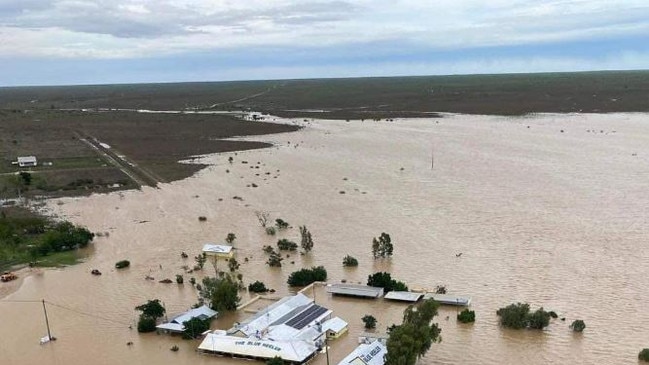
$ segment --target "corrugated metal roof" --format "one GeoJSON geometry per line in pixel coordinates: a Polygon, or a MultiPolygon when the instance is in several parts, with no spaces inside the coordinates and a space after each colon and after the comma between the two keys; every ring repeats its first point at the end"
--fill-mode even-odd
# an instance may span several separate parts
{"type": "Polygon", "coordinates": [[[418,293],[406,291],[392,291],[384,295],[385,300],[386,299],[402,301],[415,302],[419,300],[424,294],[422,293],[418,293]]]}
{"type": "Polygon", "coordinates": [[[237,356],[244,356],[269,359],[279,356],[285,361],[298,362],[302,362],[308,358],[317,351],[317,347],[305,341],[279,341],[261,340],[249,338],[242,338],[234,336],[226,336],[208,333],[197,349],[208,352],[231,354],[237,356]]]}
{"type": "Polygon", "coordinates": [[[385,356],[387,353],[387,347],[377,340],[369,344],[360,344],[358,347],[337,364],[342,365],[357,364],[359,363],[367,365],[383,365],[385,362],[385,356]]]}
{"type": "Polygon", "coordinates": [[[424,295],[424,299],[431,299],[431,298],[440,303],[443,304],[451,305],[466,306],[470,305],[471,299],[470,297],[462,297],[450,295],[442,294],[428,293],[424,295]]]}
{"type": "Polygon", "coordinates": [[[216,254],[228,254],[232,251],[233,247],[228,245],[212,244],[208,244],[203,245],[203,250],[201,250],[207,254],[213,253],[216,254]]]}
{"type": "Polygon", "coordinates": [[[327,331],[330,330],[336,332],[340,332],[345,329],[348,325],[348,323],[337,316],[326,321],[322,324],[323,331],[327,331]]]}
{"type": "Polygon", "coordinates": [[[312,304],[312,300],[299,292],[297,295],[286,297],[260,311],[250,318],[244,321],[230,330],[229,333],[233,333],[237,331],[241,331],[247,336],[257,335],[267,329],[268,327],[281,324],[293,317],[290,313],[298,313],[312,304]]]}
{"type": "Polygon", "coordinates": [[[384,291],[383,288],[367,286],[363,285],[345,284],[332,284],[327,286],[327,292],[334,294],[344,295],[365,297],[378,298],[382,296],[384,291]]]}
{"type": "Polygon", "coordinates": [[[184,313],[178,315],[172,318],[168,323],[164,323],[155,327],[166,330],[180,332],[184,331],[183,323],[192,319],[193,318],[207,319],[212,318],[218,315],[218,312],[211,309],[208,306],[204,305],[203,306],[196,308],[190,310],[184,313]]]}

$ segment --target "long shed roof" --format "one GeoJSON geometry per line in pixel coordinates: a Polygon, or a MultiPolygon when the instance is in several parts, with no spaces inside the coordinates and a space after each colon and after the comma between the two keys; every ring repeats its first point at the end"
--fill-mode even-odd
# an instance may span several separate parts
{"type": "Polygon", "coordinates": [[[416,302],[424,295],[423,293],[419,293],[406,291],[391,291],[384,296],[385,299],[396,300],[401,301],[416,302]]]}
{"type": "Polygon", "coordinates": [[[331,284],[326,287],[327,292],[334,294],[343,295],[364,297],[375,298],[383,297],[384,289],[379,287],[373,287],[364,285],[346,284],[331,284]]]}

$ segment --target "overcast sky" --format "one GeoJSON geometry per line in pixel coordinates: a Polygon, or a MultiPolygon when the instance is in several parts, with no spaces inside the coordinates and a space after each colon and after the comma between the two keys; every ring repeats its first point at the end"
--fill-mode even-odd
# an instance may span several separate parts
{"type": "Polygon", "coordinates": [[[649,0],[321,0],[0,0],[0,85],[31,85],[233,80],[332,77],[447,74],[632,69],[649,69],[649,0]]]}

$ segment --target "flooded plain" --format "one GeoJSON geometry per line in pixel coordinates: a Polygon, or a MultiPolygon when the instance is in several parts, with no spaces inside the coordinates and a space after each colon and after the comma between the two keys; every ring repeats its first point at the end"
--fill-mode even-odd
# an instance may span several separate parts
{"type": "MultiPolygon", "coordinates": [[[[140,335],[128,326],[136,322],[135,306],[155,297],[163,300],[169,315],[183,311],[196,302],[196,293],[187,276],[184,285],[157,283],[160,279],[176,277],[207,242],[221,242],[230,231],[237,235],[235,245],[245,284],[261,279],[280,296],[290,293],[285,283],[289,273],[302,267],[325,265],[331,281],[365,282],[368,274],[381,270],[417,289],[446,285],[450,294],[471,295],[477,323],[468,326],[455,322],[455,308],[441,308],[437,321],[441,324],[443,341],[434,345],[419,364],[505,364],[636,363],[639,350],[649,346],[649,318],[646,314],[649,290],[649,114],[614,114],[606,115],[543,115],[524,117],[450,116],[433,119],[400,119],[392,121],[313,121],[298,132],[253,138],[277,144],[269,149],[206,156],[201,160],[214,164],[191,178],[142,190],[49,201],[48,211],[110,236],[98,237],[86,253],[87,261],[69,268],[46,270],[25,278],[20,288],[0,301],[0,352],[3,365],[36,364],[241,364],[245,361],[197,355],[198,342],[157,334],[140,335]],[[499,327],[496,309],[518,301],[555,311],[566,320],[555,319],[545,331],[506,330],[499,327]],[[316,244],[310,255],[285,258],[281,270],[267,267],[262,247],[285,237],[299,242],[298,225],[308,226],[316,244]],[[383,232],[390,233],[396,250],[391,260],[372,260],[371,240],[383,232]],[[266,234],[254,215],[259,209],[294,226],[273,237],[266,234]],[[48,314],[56,342],[40,346],[38,341],[45,333],[41,299],[48,300],[48,314]],[[342,258],[349,253],[361,262],[357,269],[342,268],[342,258]],[[574,319],[583,319],[588,328],[580,335],[567,328],[574,319]],[[116,272],[113,264],[120,259],[131,260],[131,268],[116,272]],[[101,269],[103,276],[91,276],[91,269],[101,269]],[[168,350],[175,344],[181,348],[177,353],[168,350]],[[191,258],[181,259],[182,250],[191,258]]],[[[363,314],[375,314],[379,330],[400,321],[405,304],[329,297],[321,288],[316,291],[316,300],[350,323],[350,333],[331,343],[330,360],[334,365],[355,348],[363,314]]],[[[250,314],[238,313],[220,317],[211,328],[225,328],[250,314]]],[[[325,365],[325,355],[318,356],[314,364],[325,365]]],[[[208,263],[203,272],[214,274],[208,263]]],[[[242,292],[243,302],[251,297],[242,292]]]]}

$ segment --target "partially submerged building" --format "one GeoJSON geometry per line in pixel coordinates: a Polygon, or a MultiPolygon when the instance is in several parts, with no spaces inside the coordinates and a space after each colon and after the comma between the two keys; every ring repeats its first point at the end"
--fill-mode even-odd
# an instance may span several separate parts
{"type": "Polygon", "coordinates": [[[316,304],[311,299],[300,293],[294,296],[286,297],[260,311],[245,321],[237,324],[228,331],[216,331],[208,333],[198,349],[202,353],[264,361],[279,356],[286,362],[294,364],[302,364],[313,358],[324,345],[327,328],[323,325],[333,312],[316,304]]]}
{"type": "Polygon", "coordinates": [[[208,243],[204,245],[202,251],[205,255],[214,257],[219,258],[227,259],[232,258],[234,254],[233,247],[229,245],[225,245],[208,243]]]}
{"type": "Polygon", "coordinates": [[[369,298],[378,298],[382,297],[384,293],[384,289],[380,287],[374,287],[365,285],[347,284],[331,284],[326,287],[327,292],[336,295],[351,296],[369,298]]]}
{"type": "Polygon", "coordinates": [[[443,294],[428,293],[423,296],[424,300],[432,299],[444,305],[467,306],[469,306],[471,302],[471,297],[466,297],[443,294]]]}
{"type": "Polygon", "coordinates": [[[425,295],[422,293],[406,291],[391,291],[385,295],[384,298],[390,300],[398,301],[413,302],[417,302],[425,295]]]}
{"type": "Polygon", "coordinates": [[[355,350],[338,363],[338,365],[383,365],[385,362],[385,357],[387,353],[387,347],[379,341],[375,341],[371,343],[359,345],[355,350]]]}
{"type": "Polygon", "coordinates": [[[184,323],[194,318],[198,318],[202,320],[212,319],[219,314],[204,304],[203,306],[196,308],[190,310],[184,313],[178,315],[172,318],[169,322],[161,324],[156,326],[157,329],[175,333],[181,333],[185,331],[184,323]]]}

